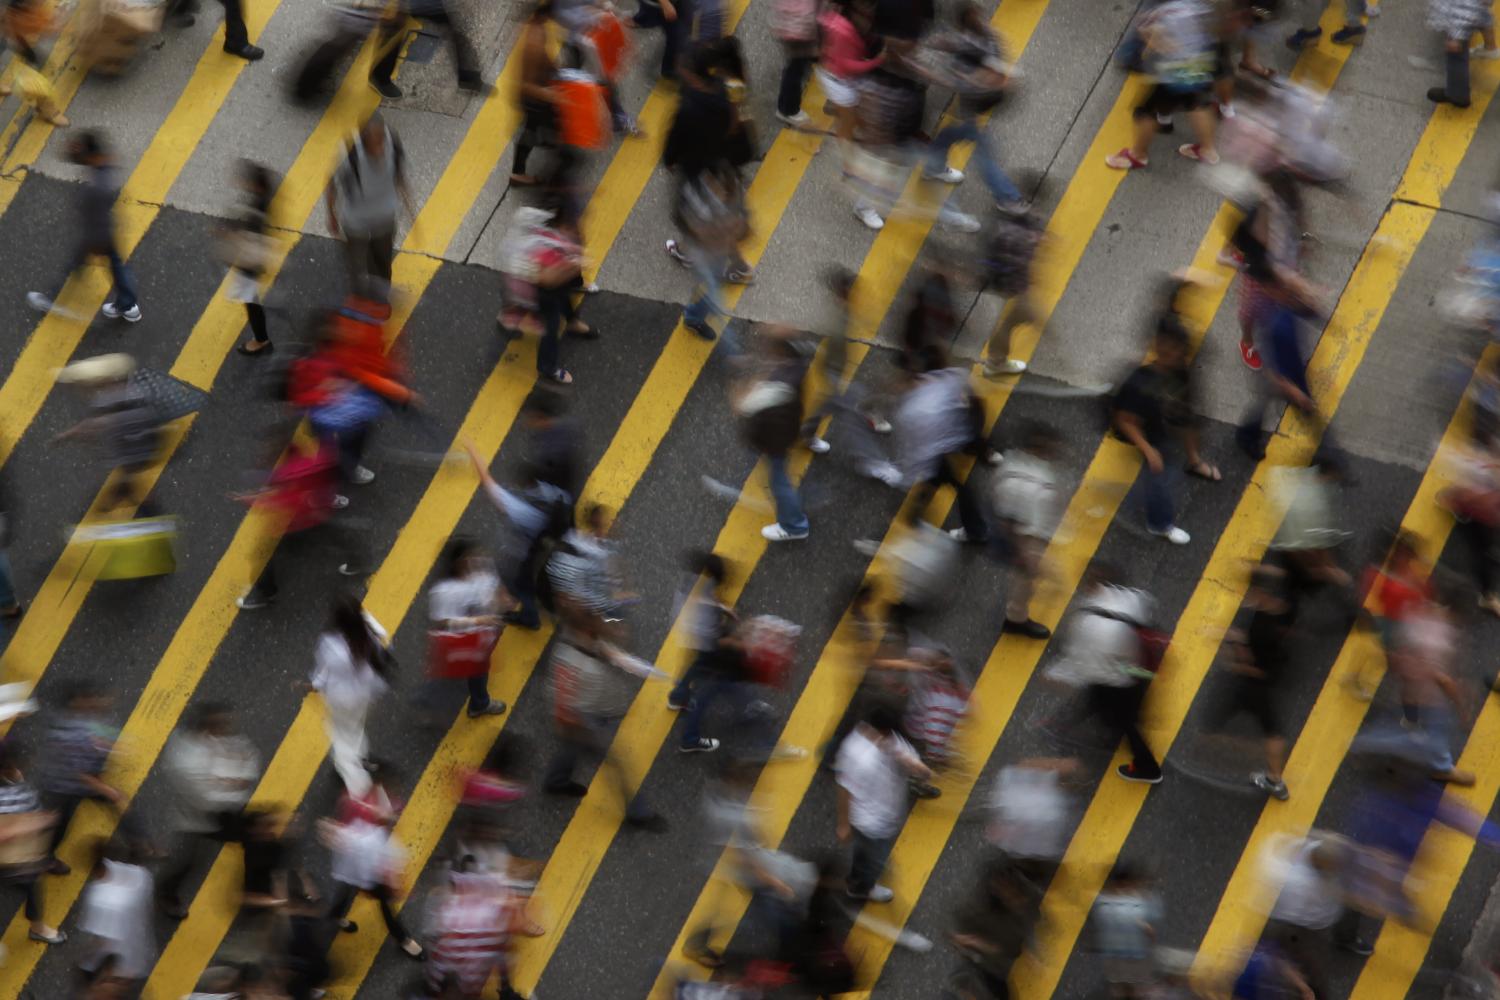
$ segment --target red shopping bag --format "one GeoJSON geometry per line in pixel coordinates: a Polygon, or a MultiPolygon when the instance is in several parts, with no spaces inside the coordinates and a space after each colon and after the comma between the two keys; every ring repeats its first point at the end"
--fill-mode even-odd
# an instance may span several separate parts
{"type": "Polygon", "coordinates": [[[457,632],[429,631],[429,673],[434,678],[466,679],[488,672],[490,658],[499,636],[499,628],[482,628],[457,632]]]}
{"type": "Polygon", "coordinates": [[[619,17],[608,11],[596,18],[588,36],[597,53],[601,70],[605,78],[612,81],[617,79],[618,74],[629,51],[630,43],[623,24],[619,17]]]}
{"type": "Polygon", "coordinates": [[[588,149],[602,149],[607,143],[610,130],[608,110],[602,85],[583,74],[563,71],[552,85],[559,96],[558,115],[560,138],[565,145],[588,149]]]}

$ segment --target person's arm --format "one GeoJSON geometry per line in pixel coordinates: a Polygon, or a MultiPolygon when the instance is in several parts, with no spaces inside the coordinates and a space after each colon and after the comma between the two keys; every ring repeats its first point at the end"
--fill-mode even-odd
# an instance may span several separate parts
{"type": "Polygon", "coordinates": [[[463,446],[483,487],[488,492],[498,487],[490,472],[487,464],[481,457],[476,447],[469,441],[464,441],[463,446]]]}
{"type": "Polygon", "coordinates": [[[96,776],[80,773],[76,777],[96,795],[104,798],[115,804],[121,803],[123,796],[119,791],[96,776]]]}
{"type": "Polygon", "coordinates": [[[1133,413],[1117,410],[1115,414],[1115,426],[1122,436],[1139,450],[1151,471],[1157,474],[1161,473],[1164,467],[1161,454],[1149,442],[1144,435],[1139,416],[1133,413]]]}
{"type": "Polygon", "coordinates": [[[324,200],[329,220],[330,233],[337,238],[340,234],[340,226],[337,213],[336,202],[336,188],[338,181],[339,173],[337,168],[325,190],[324,200]]]}
{"type": "Polygon", "coordinates": [[[675,22],[678,17],[678,12],[676,6],[669,0],[660,0],[660,5],[664,19],[668,22],[675,22]]]}
{"type": "Polygon", "coordinates": [[[850,823],[850,795],[847,789],[840,783],[837,794],[837,816],[836,837],[840,843],[848,843],[853,833],[850,823]]]}
{"type": "MultiPolygon", "coordinates": [[[[545,28],[530,24],[526,30],[525,45],[523,55],[521,92],[523,96],[539,102],[554,104],[558,102],[558,94],[549,86],[554,69],[547,51],[545,41],[545,28]]],[[[664,12],[667,5],[663,4],[664,12]]]]}

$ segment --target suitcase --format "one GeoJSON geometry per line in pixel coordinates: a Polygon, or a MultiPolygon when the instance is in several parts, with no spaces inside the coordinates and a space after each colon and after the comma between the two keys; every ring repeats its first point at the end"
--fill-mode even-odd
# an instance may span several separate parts
{"type": "Polygon", "coordinates": [[[97,578],[103,580],[136,579],[169,574],[175,571],[176,519],[171,517],[154,517],[81,525],[75,530],[74,541],[94,547],[94,558],[101,559],[97,578]]]}

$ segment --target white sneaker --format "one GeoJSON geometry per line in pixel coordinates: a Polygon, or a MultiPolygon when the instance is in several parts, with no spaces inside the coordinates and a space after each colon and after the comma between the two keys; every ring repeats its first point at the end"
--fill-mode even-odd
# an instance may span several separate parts
{"type": "Polygon", "coordinates": [[[809,451],[815,454],[826,454],[831,450],[831,446],[827,440],[817,436],[813,436],[807,439],[805,443],[809,451]]]}
{"type": "Polygon", "coordinates": [[[898,467],[890,462],[873,462],[864,464],[860,471],[866,476],[893,488],[901,485],[903,477],[898,467]]]}
{"type": "Polygon", "coordinates": [[[375,474],[372,470],[361,465],[356,467],[351,476],[352,482],[356,485],[366,485],[373,481],[375,474]]]}
{"type": "Polygon", "coordinates": [[[1218,102],[1217,109],[1222,119],[1227,120],[1231,120],[1236,117],[1236,113],[1232,104],[1228,102],[1218,102]]]}
{"type": "Polygon", "coordinates": [[[948,166],[937,172],[924,171],[923,178],[929,181],[953,185],[961,183],[965,177],[964,171],[948,166]]]}
{"type": "Polygon", "coordinates": [[[867,418],[871,429],[874,433],[883,435],[891,433],[892,429],[891,423],[887,420],[883,418],[871,416],[867,418]]]}
{"type": "Polygon", "coordinates": [[[975,233],[980,230],[981,224],[978,218],[972,215],[955,210],[951,210],[946,207],[940,213],[937,221],[948,229],[963,233],[975,233]]]}
{"type": "Polygon", "coordinates": [[[1191,538],[1188,532],[1175,525],[1163,530],[1149,529],[1152,534],[1164,538],[1171,543],[1177,545],[1185,545],[1190,542],[1191,538]]]}
{"type": "Polygon", "coordinates": [[[874,539],[865,538],[855,540],[851,543],[856,552],[867,557],[874,557],[880,549],[880,542],[874,539]]]}
{"type": "Polygon", "coordinates": [[[987,360],[984,365],[984,372],[987,377],[995,378],[1005,375],[1017,375],[1023,373],[1027,370],[1027,363],[1019,359],[1008,358],[999,364],[995,364],[987,360]]]}
{"type": "Polygon", "coordinates": [[[27,293],[26,300],[29,307],[38,312],[46,313],[51,311],[53,307],[53,301],[42,293],[35,291],[31,291],[27,293]]]}
{"type": "Polygon", "coordinates": [[[787,115],[777,112],[776,117],[785,125],[792,128],[806,128],[811,122],[811,118],[806,112],[799,110],[791,115],[787,115]]]}
{"type": "Polygon", "coordinates": [[[114,319],[122,318],[131,323],[140,321],[142,314],[138,304],[134,305],[127,310],[121,311],[113,301],[102,304],[101,311],[107,318],[114,319]]]}
{"type": "Polygon", "coordinates": [[[780,542],[806,539],[809,535],[809,531],[805,530],[799,533],[793,533],[785,529],[778,523],[773,523],[762,528],[761,533],[766,540],[773,542],[780,542]]]}
{"type": "Polygon", "coordinates": [[[1471,59],[1492,60],[1500,59],[1500,47],[1492,48],[1487,48],[1482,46],[1478,46],[1470,50],[1471,59]]]}
{"type": "Polygon", "coordinates": [[[1365,7],[1365,13],[1367,17],[1376,18],[1380,16],[1381,10],[1379,3],[1366,2],[1365,7]]]}
{"type": "Polygon", "coordinates": [[[850,898],[875,903],[889,903],[894,897],[894,892],[889,887],[882,885],[875,885],[867,895],[861,896],[849,892],[850,898]]]}
{"type": "Polygon", "coordinates": [[[341,510],[346,509],[349,505],[349,500],[347,496],[343,495],[335,495],[331,503],[332,510],[341,510]]]}
{"type": "Polygon", "coordinates": [[[884,227],[884,220],[874,208],[867,206],[856,206],[854,214],[865,226],[872,230],[879,231],[884,227]]]}

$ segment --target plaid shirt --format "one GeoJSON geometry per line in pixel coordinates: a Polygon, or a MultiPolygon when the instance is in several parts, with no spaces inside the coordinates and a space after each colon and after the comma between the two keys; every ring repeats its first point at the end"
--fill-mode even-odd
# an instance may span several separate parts
{"type": "Polygon", "coordinates": [[[1486,0],[1429,0],[1428,24],[1434,30],[1453,40],[1466,42],[1475,31],[1490,24],[1492,20],[1490,5],[1486,0]]]}

